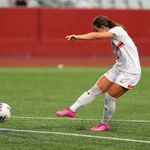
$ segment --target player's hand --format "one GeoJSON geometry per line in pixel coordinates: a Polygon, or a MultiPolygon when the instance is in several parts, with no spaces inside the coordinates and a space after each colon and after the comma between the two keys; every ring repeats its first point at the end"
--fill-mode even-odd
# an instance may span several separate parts
{"type": "Polygon", "coordinates": [[[71,41],[76,40],[78,39],[77,36],[77,35],[70,35],[66,36],[67,41],[68,40],[73,40],[71,41]]]}

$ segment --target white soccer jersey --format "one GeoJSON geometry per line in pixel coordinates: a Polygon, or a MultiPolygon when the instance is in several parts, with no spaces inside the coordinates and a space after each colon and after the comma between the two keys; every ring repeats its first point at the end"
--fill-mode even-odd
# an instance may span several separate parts
{"type": "Polygon", "coordinates": [[[112,33],[116,36],[115,37],[111,39],[112,48],[116,56],[116,62],[114,66],[115,67],[116,67],[120,70],[130,73],[137,74],[141,74],[141,68],[139,60],[139,56],[138,53],[137,48],[132,40],[129,36],[127,32],[120,26],[117,26],[113,28],[108,31],[112,33]]]}

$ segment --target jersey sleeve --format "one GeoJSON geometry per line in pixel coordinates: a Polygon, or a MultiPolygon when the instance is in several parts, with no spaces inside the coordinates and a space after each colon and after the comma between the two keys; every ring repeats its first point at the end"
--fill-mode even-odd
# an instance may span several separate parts
{"type": "Polygon", "coordinates": [[[117,36],[121,36],[125,35],[125,32],[123,28],[119,26],[117,26],[113,28],[108,31],[110,32],[117,36]]]}

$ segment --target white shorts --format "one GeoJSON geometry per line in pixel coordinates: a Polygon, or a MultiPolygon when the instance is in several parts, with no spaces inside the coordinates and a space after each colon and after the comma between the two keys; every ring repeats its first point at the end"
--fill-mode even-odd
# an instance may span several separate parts
{"type": "Polygon", "coordinates": [[[117,84],[123,87],[128,89],[132,89],[139,81],[141,76],[141,74],[133,74],[122,71],[114,67],[113,68],[109,70],[109,71],[104,74],[105,77],[112,82],[117,84]]]}

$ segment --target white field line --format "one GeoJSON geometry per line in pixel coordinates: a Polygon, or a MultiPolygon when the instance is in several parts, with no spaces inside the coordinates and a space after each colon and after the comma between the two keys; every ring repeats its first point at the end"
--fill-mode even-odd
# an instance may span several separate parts
{"type": "Polygon", "coordinates": [[[103,139],[112,140],[119,141],[130,142],[143,143],[150,144],[150,141],[143,140],[129,139],[122,138],[110,137],[99,136],[91,135],[81,134],[71,133],[55,132],[44,131],[32,130],[22,130],[14,129],[4,128],[0,128],[0,131],[4,131],[17,132],[29,133],[44,134],[59,135],[71,136],[80,137],[92,138],[99,139],[103,139]]]}
{"type": "MultiPolygon", "coordinates": [[[[45,120],[66,120],[81,121],[100,121],[100,119],[85,118],[67,118],[63,117],[65,118],[57,117],[25,117],[21,116],[23,117],[19,116],[12,116],[13,119],[30,119],[45,120]]],[[[117,122],[129,122],[144,123],[150,123],[150,120],[119,120],[115,119],[110,121],[117,122]]]]}

